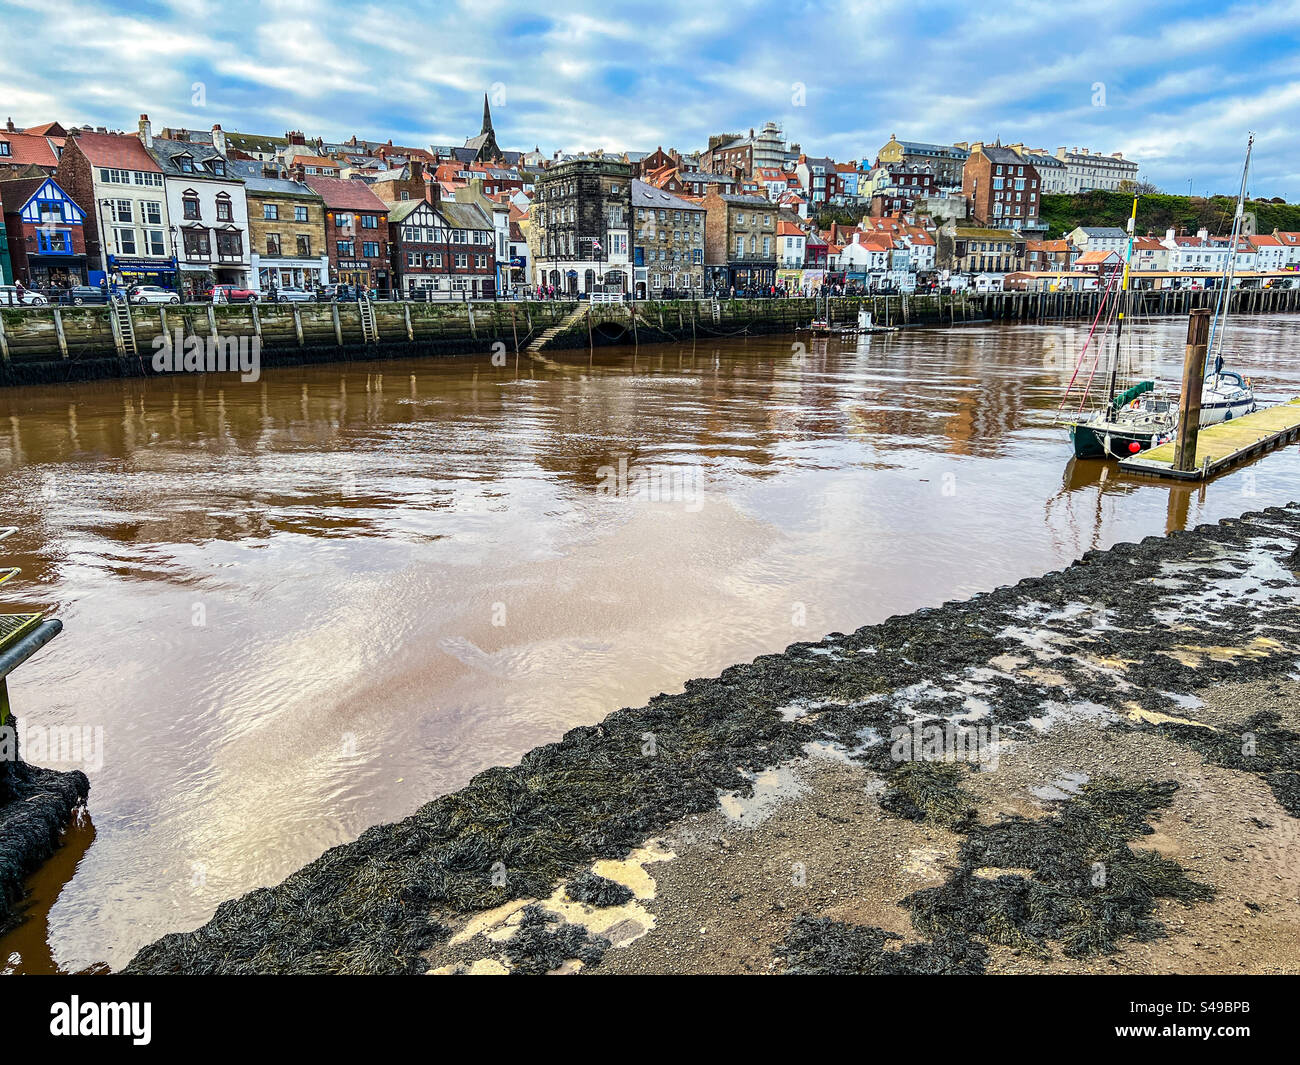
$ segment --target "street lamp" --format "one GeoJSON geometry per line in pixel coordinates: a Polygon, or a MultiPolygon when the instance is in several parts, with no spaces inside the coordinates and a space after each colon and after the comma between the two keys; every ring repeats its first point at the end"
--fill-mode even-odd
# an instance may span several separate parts
{"type": "Polygon", "coordinates": [[[111,285],[109,281],[109,275],[106,249],[107,233],[103,220],[103,209],[106,205],[111,208],[113,201],[109,199],[99,199],[96,203],[97,209],[99,236],[99,246],[101,261],[101,266],[103,271],[106,290],[111,292],[111,285]]]}

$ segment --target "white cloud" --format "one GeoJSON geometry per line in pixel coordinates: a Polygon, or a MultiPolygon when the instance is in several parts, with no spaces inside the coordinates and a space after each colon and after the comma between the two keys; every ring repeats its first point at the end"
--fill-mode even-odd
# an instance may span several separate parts
{"type": "Polygon", "coordinates": [[[1230,189],[1248,125],[1259,127],[1258,192],[1300,197],[1288,130],[1300,125],[1300,0],[1218,6],[1202,0],[1039,2],[974,6],[963,0],[836,0],[802,3],[752,0],[710,7],[695,0],[635,0],[624,4],[579,0],[555,8],[512,0],[459,0],[404,8],[312,0],[160,0],[149,16],[130,0],[0,0],[0,22],[15,39],[40,40],[60,25],[59,47],[0,57],[7,106],[24,125],[51,119],[128,127],[146,110],[156,122],[279,133],[290,125],[328,137],[360,136],[414,143],[455,142],[477,131],[482,93],[505,84],[507,102],[493,111],[504,144],[545,149],[702,147],[709,133],[749,129],[775,118],[806,151],[845,159],[870,157],[890,134],[935,141],[988,139],[1122,151],[1142,163],[1145,176],[1174,189],[1193,181],[1230,189]],[[194,81],[207,85],[207,107],[190,104],[194,81]],[[1106,108],[1092,107],[1093,84],[1106,85],[1106,108]],[[806,85],[805,107],[791,100],[794,82],[806,85]]]}

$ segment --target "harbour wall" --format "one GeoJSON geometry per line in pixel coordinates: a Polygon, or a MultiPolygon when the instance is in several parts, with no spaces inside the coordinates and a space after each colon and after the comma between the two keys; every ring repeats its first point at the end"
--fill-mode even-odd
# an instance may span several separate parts
{"type": "MultiPolygon", "coordinates": [[[[947,327],[987,321],[1021,323],[1091,319],[1103,297],[1097,292],[950,294],[778,299],[649,301],[610,303],[484,301],[465,303],[377,302],[373,307],[373,328],[368,328],[363,307],[357,303],[132,305],[122,316],[105,306],[22,308],[0,306],[0,385],[156,374],[154,357],[162,337],[259,341],[261,366],[422,356],[446,356],[682,341],[794,332],[827,313],[833,325],[852,325],[860,308],[870,309],[877,325],[947,327]]],[[[1204,290],[1135,292],[1134,317],[1180,315],[1198,307],[1212,307],[1215,293],[1204,290]]],[[[1236,290],[1231,297],[1234,313],[1276,313],[1300,310],[1300,289],[1236,290]]]]}

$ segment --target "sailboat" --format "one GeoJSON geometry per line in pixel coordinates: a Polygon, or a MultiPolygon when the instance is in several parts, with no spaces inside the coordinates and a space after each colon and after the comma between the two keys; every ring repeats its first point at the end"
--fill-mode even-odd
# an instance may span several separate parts
{"type": "MultiPolygon", "coordinates": [[[[1077,458],[1126,457],[1170,441],[1176,433],[1178,418],[1178,399],[1152,380],[1139,380],[1120,389],[1119,371],[1120,349],[1126,313],[1132,301],[1129,287],[1138,197],[1134,199],[1128,226],[1128,242],[1117,300],[1115,330],[1110,349],[1106,401],[1088,414],[1081,413],[1089,392],[1086,384],[1078,415],[1069,424],[1069,435],[1077,458]]],[[[1238,372],[1224,370],[1223,341],[1235,274],[1236,249],[1242,226],[1248,175],[1254,137],[1249,137],[1227,260],[1216,300],[1201,401],[1201,426],[1228,420],[1257,409],[1252,384],[1238,372]]],[[[1086,344],[1066,395],[1067,399],[1088,351],[1086,344]]],[[[1100,320],[1110,293],[1109,283],[1097,316],[1100,320]]]]}

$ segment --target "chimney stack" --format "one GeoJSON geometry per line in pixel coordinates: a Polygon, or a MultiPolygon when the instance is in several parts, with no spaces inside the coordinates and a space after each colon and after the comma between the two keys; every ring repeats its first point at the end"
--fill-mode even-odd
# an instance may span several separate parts
{"type": "Polygon", "coordinates": [[[227,154],[227,144],[224,132],[219,124],[214,124],[211,131],[213,148],[224,158],[227,154]]]}
{"type": "Polygon", "coordinates": [[[152,148],[153,142],[151,123],[147,114],[141,114],[139,117],[138,130],[140,139],[146,148],[152,148]]]}

